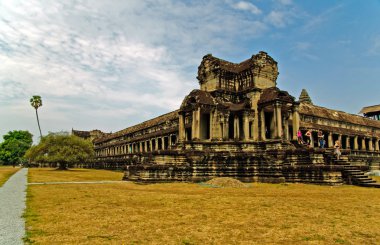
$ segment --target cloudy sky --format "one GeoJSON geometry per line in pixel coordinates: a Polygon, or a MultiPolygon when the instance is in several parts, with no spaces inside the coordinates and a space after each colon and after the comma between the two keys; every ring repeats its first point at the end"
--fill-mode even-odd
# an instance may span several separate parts
{"type": "Polygon", "coordinates": [[[330,0],[310,1],[282,0],[262,0],[248,1],[230,0],[190,1],[168,0],[67,0],[63,1],[41,0],[0,0],[0,136],[11,130],[28,130],[38,137],[38,130],[34,110],[28,102],[32,95],[41,95],[44,104],[39,110],[40,121],[43,134],[60,131],[99,129],[106,132],[114,132],[178,108],[185,95],[199,86],[196,78],[198,66],[203,56],[210,53],[217,57],[238,63],[263,50],[279,62],[278,87],[298,98],[302,88],[306,88],[315,104],[356,114],[364,106],[380,104],[380,0],[361,1],[357,0],[336,1],[330,0]]]}

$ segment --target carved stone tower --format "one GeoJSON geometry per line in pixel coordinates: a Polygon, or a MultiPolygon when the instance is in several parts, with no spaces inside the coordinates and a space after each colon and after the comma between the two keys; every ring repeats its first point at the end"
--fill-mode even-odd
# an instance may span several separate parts
{"type": "Polygon", "coordinates": [[[276,81],[278,74],[277,62],[265,52],[261,51],[258,54],[254,55],[249,59],[237,64],[233,63],[214,57],[210,54],[204,56],[200,65],[198,68],[198,74],[197,78],[200,84],[200,89],[204,91],[211,92],[217,90],[223,90],[233,92],[238,92],[247,90],[254,88],[264,89],[276,86],[276,81]]]}

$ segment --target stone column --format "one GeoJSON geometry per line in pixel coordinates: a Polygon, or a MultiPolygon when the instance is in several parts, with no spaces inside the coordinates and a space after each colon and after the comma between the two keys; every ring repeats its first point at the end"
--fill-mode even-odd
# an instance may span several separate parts
{"type": "Polygon", "coordinates": [[[369,151],[373,151],[374,150],[373,147],[373,140],[371,137],[369,140],[369,151]]]}
{"type": "Polygon", "coordinates": [[[252,129],[253,139],[254,141],[258,141],[259,139],[259,119],[258,112],[259,111],[255,110],[254,115],[254,120],[252,124],[252,129]]]}
{"type": "Polygon", "coordinates": [[[168,139],[168,149],[171,149],[172,143],[172,136],[173,135],[169,134],[168,139]]]}
{"type": "Polygon", "coordinates": [[[215,132],[214,132],[217,127],[214,127],[214,116],[216,113],[212,110],[210,110],[210,116],[209,114],[210,119],[209,124],[209,139],[211,140],[216,137],[214,136],[216,135],[215,132]]]}
{"type": "Polygon", "coordinates": [[[224,121],[223,125],[224,129],[223,130],[223,135],[224,133],[223,138],[224,140],[228,140],[229,138],[229,115],[225,115],[224,117],[224,121]]]}
{"type": "Polygon", "coordinates": [[[160,149],[158,148],[159,146],[158,142],[158,138],[155,138],[155,149],[156,151],[160,149]]]}
{"type": "Polygon", "coordinates": [[[260,129],[261,134],[260,136],[261,140],[264,140],[262,141],[266,140],[266,134],[265,119],[265,113],[263,108],[260,112],[260,117],[261,127],[261,131],[260,129]]]}
{"type": "Polygon", "coordinates": [[[334,144],[333,139],[332,132],[329,132],[328,135],[328,146],[329,148],[333,148],[334,144]]]}
{"type": "Polygon", "coordinates": [[[365,138],[363,136],[361,144],[362,148],[362,150],[366,150],[365,138]]]}
{"type": "Polygon", "coordinates": [[[248,112],[244,112],[243,116],[243,120],[244,136],[244,140],[247,141],[249,140],[249,117],[248,119],[249,114],[248,112]]]}
{"type": "Polygon", "coordinates": [[[179,142],[183,142],[185,139],[185,118],[184,113],[179,113],[179,134],[178,132],[179,139],[178,137],[179,142]]]}
{"type": "Polygon", "coordinates": [[[350,149],[350,136],[347,136],[346,139],[346,149],[350,149]]]}
{"type": "Polygon", "coordinates": [[[154,151],[153,146],[152,139],[149,140],[150,147],[150,151],[154,151]]]}
{"type": "Polygon", "coordinates": [[[239,118],[236,114],[234,117],[234,139],[238,139],[240,138],[239,123],[239,118]]]}
{"type": "Polygon", "coordinates": [[[300,120],[299,118],[299,114],[298,109],[299,111],[299,107],[298,105],[294,105],[292,109],[292,123],[293,133],[292,131],[293,136],[293,140],[297,140],[297,133],[299,129],[300,120]]]}
{"type": "Polygon", "coordinates": [[[373,150],[378,151],[379,151],[379,139],[377,138],[375,138],[375,149],[373,150]]]}
{"type": "Polygon", "coordinates": [[[276,101],[274,105],[274,109],[275,111],[274,115],[276,124],[275,137],[278,138],[282,138],[282,124],[281,107],[281,103],[277,101],[276,101]]]}
{"type": "Polygon", "coordinates": [[[284,118],[284,124],[283,122],[284,126],[284,130],[283,128],[284,132],[284,138],[285,140],[289,140],[289,123],[288,118],[284,118]]]}
{"type": "Polygon", "coordinates": [[[354,150],[358,150],[358,136],[354,136],[354,150]]]}
{"type": "Polygon", "coordinates": [[[196,109],[198,110],[193,111],[192,131],[192,138],[193,140],[200,139],[200,107],[196,109]]]}

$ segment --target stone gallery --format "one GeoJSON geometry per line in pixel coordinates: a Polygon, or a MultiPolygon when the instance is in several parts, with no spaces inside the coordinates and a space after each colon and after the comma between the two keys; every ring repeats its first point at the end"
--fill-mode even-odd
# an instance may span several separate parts
{"type": "Polygon", "coordinates": [[[78,135],[92,137],[96,152],[96,160],[91,167],[104,168],[125,168],[125,180],[148,182],[177,181],[203,181],[216,177],[231,177],[247,182],[255,181],[266,182],[297,182],[327,184],[337,184],[346,183],[362,185],[374,185],[372,180],[363,174],[366,171],[379,168],[380,158],[379,146],[380,134],[380,121],[368,117],[364,117],[313,105],[312,100],[304,89],[298,100],[285,91],[278,88],[276,81],[279,73],[276,61],[265,52],[260,52],[243,62],[236,64],[208,55],[204,56],[198,69],[198,79],[200,88],[192,91],[185,97],[179,109],[117,132],[107,134],[72,131],[78,135]],[[337,159],[333,150],[336,143],[340,146],[341,158],[337,159]]]}

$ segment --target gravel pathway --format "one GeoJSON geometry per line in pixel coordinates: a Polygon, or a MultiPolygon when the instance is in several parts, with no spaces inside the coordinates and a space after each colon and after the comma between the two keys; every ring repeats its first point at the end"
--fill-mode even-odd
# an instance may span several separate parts
{"type": "Polygon", "coordinates": [[[0,189],[0,244],[12,245],[17,244],[24,244],[22,239],[25,235],[25,222],[22,217],[26,204],[25,205],[26,197],[27,178],[28,168],[22,168],[12,176],[8,180],[0,189]]]}

